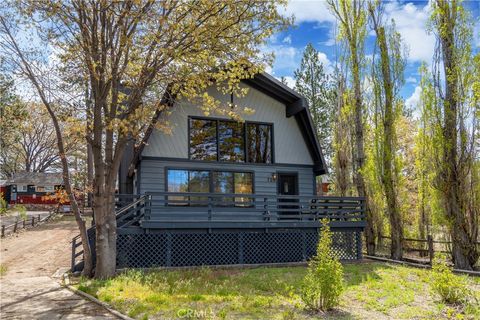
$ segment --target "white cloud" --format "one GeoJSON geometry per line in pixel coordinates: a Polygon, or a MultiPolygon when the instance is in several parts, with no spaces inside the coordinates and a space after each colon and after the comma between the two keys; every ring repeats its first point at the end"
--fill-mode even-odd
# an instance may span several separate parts
{"type": "Polygon", "coordinates": [[[319,61],[323,64],[325,72],[326,73],[328,74],[333,73],[334,69],[334,67],[332,63],[329,59],[327,55],[323,52],[319,52],[318,55],[319,61]]]}
{"type": "Polygon", "coordinates": [[[335,17],[331,14],[326,5],[326,1],[304,0],[293,0],[288,2],[288,4],[285,10],[286,15],[295,15],[295,23],[298,24],[304,22],[316,22],[320,23],[329,22],[335,22],[335,17]]]}
{"type": "Polygon", "coordinates": [[[435,46],[435,37],[431,34],[427,34],[426,25],[431,13],[431,8],[429,4],[423,6],[417,6],[412,3],[402,4],[396,1],[386,3],[385,8],[388,19],[394,19],[398,31],[401,35],[404,42],[409,47],[409,61],[414,62],[422,61],[431,62],[435,46]]]}
{"type": "Polygon", "coordinates": [[[290,35],[289,35],[283,39],[282,42],[287,44],[291,44],[292,40],[290,35]]]}
{"type": "Polygon", "coordinates": [[[414,84],[417,83],[417,79],[415,77],[411,76],[409,78],[408,76],[405,80],[406,83],[410,83],[414,84]]]}
{"type": "Polygon", "coordinates": [[[409,97],[405,100],[405,104],[407,108],[413,110],[417,109],[417,106],[420,101],[421,95],[422,90],[420,86],[416,86],[414,91],[410,97],[409,97]]]}

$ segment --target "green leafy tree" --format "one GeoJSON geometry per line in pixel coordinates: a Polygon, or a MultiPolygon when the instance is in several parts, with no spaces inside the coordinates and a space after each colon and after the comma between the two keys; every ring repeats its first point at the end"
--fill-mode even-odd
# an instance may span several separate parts
{"type": "MultiPolygon", "coordinates": [[[[20,12],[29,26],[22,31],[38,30],[47,46],[57,49],[58,57],[51,65],[48,76],[63,79],[76,76],[89,88],[89,111],[82,111],[90,117],[88,125],[80,124],[90,146],[93,160],[93,207],[95,214],[96,240],[96,258],[95,277],[106,278],[114,275],[116,264],[116,242],[117,234],[114,197],[120,163],[129,141],[136,140],[134,159],[138,158],[141,148],[149,134],[159,123],[158,118],[171,107],[175,99],[186,98],[197,104],[206,116],[215,113],[238,119],[248,110],[225,105],[205,92],[208,87],[215,86],[221,93],[242,96],[246,94],[239,81],[260,72],[271,56],[262,55],[259,49],[269,36],[289,24],[291,20],[280,15],[277,1],[224,0],[220,1],[157,1],[151,0],[129,1],[90,1],[78,0],[64,1],[18,1],[20,12]]],[[[81,231],[85,256],[90,254],[83,221],[79,213],[71,186],[69,166],[65,159],[65,143],[60,124],[60,117],[68,112],[69,101],[61,99],[65,92],[58,92],[59,88],[72,93],[84,92],[84,86],[70,89],[69,85],[48,87],[53,81],[43,81],[47,75],[36,65],[45,65],[42,53],[32,54],[19,43],[16,31],[26,26],[17,24],[18,19],[8,19],[8,10],[0,19],[1,48],[8,59],[11,68],[29,80],[50,115],[56,132],[58,149],[61,158],[65,184],[81,231]]],[[[92,265],[87,257],[84,273],[92,274],[92,265]]]]}
{"type": "Polygon", "coordinates": [[[332,237],[333,235],[328,224],[328,219],[323,219],[319,235],[319,241],[316,254],[309,263],[308,271],[303,283],[301,298],[308,308],[317,311],[327,311],[332,309],[338,305],[340,296],[343,291],[343,267],[332,247],[333,243],[332,237]]]}
{"type": "MultiPolygon", "coordinates": [[[[364,118],[365,114],[364,95],[362,92],[362,77],[364,70],[364,59],[365,55],[364,48],[366,34],[367,18],[367,12],[365,0],[327,0],[328,7],[338,21],[339,37],[345,50],[344,60],[348,67],[350,77],[346,78],[347,86],[351,89],[351,93],[348,98],[351,109],[351,119],[353,122],[352,137],[351,141],[352,151],[353,180],[358,196],[363,197],[367,196],[366,187],[362,171],[365,165],[364,128],[364,118]]],[[[375,251],[375,238],[372,211],[367,207],[367,225],[365,229],[366,245],[368,254],[374,255],[375,251]]]]}
{"type": "Polygon", "coordinates": [[[432,139],[435,171],[434,186],[441,196],[441,212],[445,218],[452,241],[452,258],[456,268],[472,270],[479,257],[479,252],[475,243],[478,238],[479,228],[478,224],[480,205],[477,192],[478,184],[475,161],[478,161],[478,141],[476,137],[479,129],[477,120],[479,104],[478,96],[479,72],[478,55],[473,57],[471,46],[473,22],[460,1],[435,0],[433,4],[430,29],[435,34],[437,41],[437,48],[432,69],[433,99],[431,116],[429,120],[432,131],[432,139]]]}
{"type": "Polygon", "coordinates": [[[376,42],[380,55],[378,63],[373,64],[372,78],[374,83],[375,102],[378,106],[378,114],[380,122],[380,132],[376,135],[381,151],[380,158],[380,179],[385,197],[386,211],[389,218],[391,239],[391,258],[399,260],[403,258],[403,221],[399,201],[399,180],[396,156],[398,151],[396,127],[403,103],[398,97],[398,93],[403,84],[403,75],[406,58],[405,51],[402,47],[400,34],[395,29],[394,23],[387,25],[383,20],[383,5],[379,2],[370,2],[368,8],[373,29],[376,35],[376,42]]]}
{"type": "Polygon", "coordinates": [[[322,147],[326,161],[330,166],[332,150],[333,122],[335,118],[335,101],[336,97],[335,92],[334,83],[330,77],[326,72],[325,67],[319,58],[319,53],[310,42],[304,50],[300,67],[294,73],[295,81],[295,90],[304,96],[309,104],[309,108],[315,128],[317,136],[322,147]]]}

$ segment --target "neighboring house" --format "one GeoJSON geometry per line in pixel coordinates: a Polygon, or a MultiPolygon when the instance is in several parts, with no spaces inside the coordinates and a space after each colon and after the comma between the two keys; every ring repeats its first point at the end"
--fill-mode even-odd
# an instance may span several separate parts
{"type": "MultiPolygon", "coordinates": [[[[118,210],[117,267],[140,267],[276,263],[304,261],[315,253],[321,217],[328,217],[332,221],[337,249],[342,259],[358,259],[361,255],[361,232],[364,226],[363,211],[365,202],[359,198],[317,197],[316,177],[327,171],[305,99],[270,75],[260,74],[241,83],[250,89],[245,97],[239,98],[221,94],[212,88],[208,92],[226,104],[232,101],[235,105],[255,109],[253,114],[244,116],[244,122],[236,122],[219,115],[205,116],[199,107],[187,101],[179,102],[172,106],[166,120],[173,126],[171,134],[153,130],[135,165],[134,179],[127,179],[127,169],[133,156],[127,152],[119,172],[119,188],[121,194],[132,190],[136,201],[118,210]]],[[[119,201],[129,196],[119,196],[119,201]]]]}
{"type": "Polygon", "coordinates": [[[45,195],[53,194],[58,189],[64,187],[62,175],[61,173],[50,173],[28,172],[19,172],[21,173],[16,173],[9,179],[5,183],[5,193],[4,197],[9,204],[56,204],[58,201],[51,199],[45,199],[45,195]]]}

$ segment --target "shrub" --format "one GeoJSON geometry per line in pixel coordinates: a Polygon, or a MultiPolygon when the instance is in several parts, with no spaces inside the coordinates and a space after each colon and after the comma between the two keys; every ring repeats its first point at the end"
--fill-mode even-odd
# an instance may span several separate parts
{"type": "Polygon", "coordinates": [[[431,286],[434,292],[439,295],[443,302],[450,304],[458,304],[466,302],[471,294],[466,279],[463,277],[453,274],[452,269],[447,264],[445,255],[437,254],[434,258],[432,265],[431,286]]]}
{"type": "Polygon", "coordinates": [[[19,216],[22,220],[27,218],[27,210],[25,206],[16,204],[18,205],[15,205],[13,210],[18,212],[19,216]]]}
{"type": "Polygon", "coordinates": [[[4,193],[0,192],[0,215],[1,215],[7,212],[7,206],[8,208],[6,200],[4,198],[4,193]]]}
{"type": "Polygon", "coordinates": [[[328,220],[323,218],[319,241],[316,254],[309,263],[308,272],[304,279],[302,287],[301,297],[306,306],[310,309],[317,311],[326,311],[331,309],[338,305],[340,296],[343,290],[343,268],[338,258],[332,248],[332,233],[328,225],[328,220]]]}

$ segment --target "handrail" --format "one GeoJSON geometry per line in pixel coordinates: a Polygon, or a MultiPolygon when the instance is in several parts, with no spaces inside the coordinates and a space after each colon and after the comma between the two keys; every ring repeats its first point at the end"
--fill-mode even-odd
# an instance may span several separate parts
{"type": "Polygon", "coordinates": [[[135,207],[135,206],[143,201],[146,201],[144,200],[150,196],[148,195],[142,195],[139,199],[121,208],[116,211],[116,215],[117,217],[119,216],[126,211],[131,208],[135,207]]]}
{"type": "Polygon", "coordinates": [[[250,222],[255,221],[318,221],[323,218],[327,218],[333,221],[348,221],[352,222],[365,221],[365,197],[339,197],[308,195],[244,194],[233,194],[182,192],[152,192],[148,194],[149,213],[145,215],[144,221],[180,222],[191,221],[205,222],[236,221],[250,222]]]}

